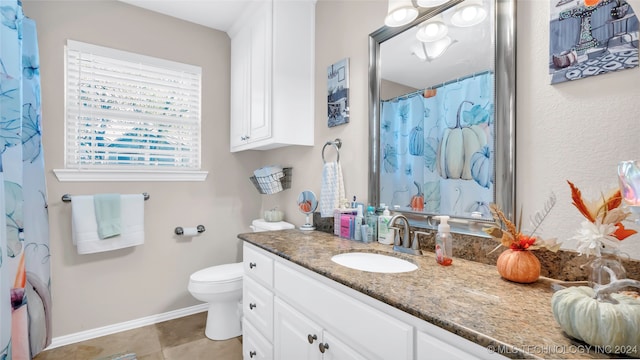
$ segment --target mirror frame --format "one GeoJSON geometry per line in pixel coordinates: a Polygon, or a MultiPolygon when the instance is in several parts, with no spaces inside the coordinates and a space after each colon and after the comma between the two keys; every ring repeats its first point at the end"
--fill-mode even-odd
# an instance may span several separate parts
{"type": "MultiPolygon", "coordinates": [[[[494,26],[495,32],[495,100],[495,161],[494,165],[495,185],[495,202],[509,218],[513,218],[515,206],[515,128],[516,106],[516,0],[495,0],[494,26]]],[[[454,6],[465,0],[452,0],[444,4],[421,12],[416,20],[404,26],[395,28],[384,26],[369,35],[369,190],[369,202],[378,207],[380,198],[380,89],[381,83],[380,72],[380,44],[454,6]]],[[[488,237],[476,224],[491,222],[487,220],[476,221],[466,218],[453,217],[450,221],[452,232],[488,237]]],[[[435,214],[422,214],[408,211],[394,210],[402,213],[410,219],[413,225],[426,228],[433,228],[437,226],[432,219],[435,214]]]]}

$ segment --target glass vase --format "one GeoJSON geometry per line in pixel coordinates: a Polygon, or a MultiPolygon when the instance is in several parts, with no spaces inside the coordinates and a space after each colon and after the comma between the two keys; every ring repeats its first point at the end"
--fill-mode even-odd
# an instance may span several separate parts
{"type": "MultiPolygon", "coordinates": [[[[601,286],[609,284],[613,280],[612,275],[617,279],[622,279],[626,278],[626,271],[621,261],[619,251],[617,250],[603,249],[601,252],[601,256],[595,257],[589,264],[591,270],[588,277],[589,285],[596,290],[601,286]]],[[[609,301],[609,294],[606,295],[599,295],[597,300],[604,301],[609,301]]]]}

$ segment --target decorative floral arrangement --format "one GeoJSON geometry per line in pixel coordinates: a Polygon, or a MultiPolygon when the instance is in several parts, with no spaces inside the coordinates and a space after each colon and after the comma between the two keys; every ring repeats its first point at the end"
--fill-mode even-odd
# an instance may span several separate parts
{"type": "Polygon", "coordinates": [[[597,200],[585,200],[582,195],[581,191],[571,182],[567,181],[571,189],[572,203],[580,212],[584,216],[586,220],[582,222],[581,227],[573,238],[578,241],[577,251],[581,254],[600,256],[602,248],[615,249],[619,246],[620,242],[628,237],[637,233],[637,231],[630,229],[626,229],[622,223],[631,213],[621,207],[622,201],[621,193],[619,189],[612,189],[606,194],[602,194],[597,200]]]}
{"type": "MultiPolygon", "coordinates": [[[[534,236],[542,223],[556,203],[556,197],[552,194],[545,204],[544,209],[536,213],[531,219],[533,229],[525,234],[521,229],[522,221],[522,210],[517,226],[511,221],[510,221],[496,204],[490,204],[490,209],[496,225],[483,229],[483,231],[495,239],[501,242],[501,245],[515,251],[534,250],[545,248],[555,252],[560,248],[560,244],[557,244],[555,239],[550,239],[544,240],[539,236],[534,236]]],[[[501,247],[497,246],[492,252],[501,247]]]]}

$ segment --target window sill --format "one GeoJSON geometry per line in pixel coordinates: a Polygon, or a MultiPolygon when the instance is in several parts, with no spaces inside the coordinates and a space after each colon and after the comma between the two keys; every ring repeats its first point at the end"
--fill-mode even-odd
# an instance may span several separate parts
{"type": "Polygon", "coordinates": [[[60,182],[71,182],[75,181],[79,182],[100,181],[119,181],[124,182],[147,181],[204,181],[208,175],[208,171],[177,171],[123,170],[101,170],[85,169],[81,170],[73,169],[54,169],[53,171],[60,182]]]}

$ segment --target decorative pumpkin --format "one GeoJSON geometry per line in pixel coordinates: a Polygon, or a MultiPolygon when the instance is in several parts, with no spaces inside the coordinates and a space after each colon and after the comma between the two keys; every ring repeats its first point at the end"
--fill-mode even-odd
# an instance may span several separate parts
{"type": "Polygon", "coordinates": [[[430,98],[436,96],[437,92],[437,89],[425,89],[423,95],[424,98],[430,98]]]}
{"type": "Polygon", "coordinates": [[[614,353],[620,353],[630,356],[638,356],[640,347],[640,299],[630,295],[615,293],[608,294],[616,303],[601,301],[597,299],[602,291],[614,291],[625,286],[638,286],[640,282],[633,280],[621,279],[595,289],[585,286],[568,287],[554,293],[551,299],[552,312],[555,319],[568,336],[585,342],[593,346],[601,346],[608,351],[614,353]]]}
{"type": "Polygon", "coordinates": [[[424,207],[424,194],[419,184],[415,181],[414,182],[415,186],[417,187],[417,191],[416,195],[413,195],[411,199],[410,206],[413,210],[423,211],[424,207]]]}
{"type": "Polygon", "coordinates": [[[264,212],[264,217],[265,221],[270,222],[278,222],[283,220],[284,216],[283,212],[274,208],[275,209],[268,210],[264,212]]]}
{"type": "Polygon", "coordinates": [[[478,151],[473,154],[471,158],[471,174],[475,182],[481,186],[485,188],[489,188],[492,181],[492,165],[490,159],[490,152],[489,148],[486,144],[478,151]]]}
{"type": "Polygon", "coordinates": [[[311,213],[312,203],[310,200],[306,200],[302,202],[299,205],[300,210],[304,213],[311,213]]]}
{"type": "Polygon", "coordinates": [[[463,105],[466,103],[473,105],[473,103],[465,100],[459,106],[456,119],[456,125],[452,128],[445,129],[439,151],[439,166],[440,174],[443,178],[471,180],[471,156],[487,144],[486,134],[480,126],[474,125],[463,127],[460,120],[460,115],[463,105]]]}
{"type": "Polygon", "coordinates": [[[424,131],[422,125],[422,120],[421,123],[412,129],[409,136],[409,154],[416,156],[422,156],[424,153],[424,131]]]}
{"type": "Polygon", "coordinates": [[[524,283],[533,283],[539,278],[541,265],[538,259],[532,252],[524,250],[517,250],[507,249],[498,257],[496,266],[499,273],[502,277],[513,282],[524,283]]]}

